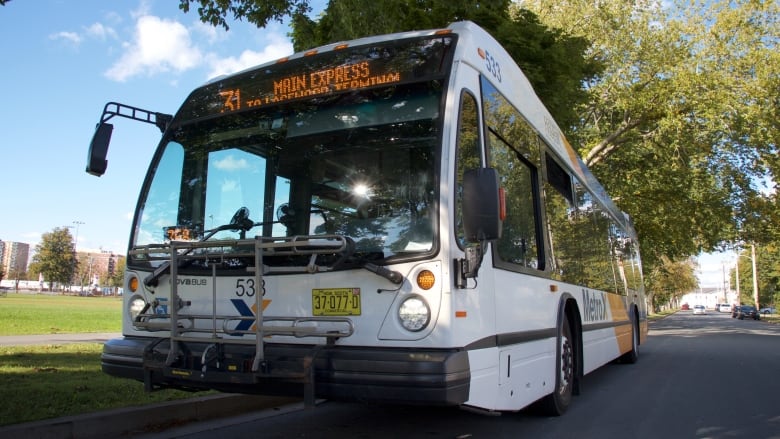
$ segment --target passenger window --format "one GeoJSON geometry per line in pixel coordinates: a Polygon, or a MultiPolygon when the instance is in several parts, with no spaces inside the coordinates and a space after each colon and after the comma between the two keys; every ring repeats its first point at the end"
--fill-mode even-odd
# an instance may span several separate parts
{"type": "Polygon", "coordinates": [[[547,153],[545,162],[544,201],[546,216],[546,224],[550,242],[550,251],[548,259],[551,275],[554,279],[563,280],[572,263],[576,263],[578,255],[576,251],[576,241],[573,241],[572,217],[573,213],[573,189],[570,175],[547,153]]]}
{"type": "Polygon", "coordinates": [[[502,261],[528,268],[537,269],[541,268],[540,259],[540,250],[537,239],[537,220],[534,206],[535,178],[535,170],[526,162],[520,158],[518,154],[496,135],[492,133],[489,136],[490,146],[491,167],[497,169],[500,177],[500,186],[504,189],[506,198],[506,218],[503,223],[502,237],[497,241],[497,252],[502,261]]]}
{"type": "Polygon", "coordinates": [[[503,223],[502,236],[495,245],[498,260],[496,266],[512,270],[519,268],[543,270],[545,265],[540,226],[538,174],[540,163],[538,135],[518,110],[507,101],[490,82],[483,77],[481,83],[484,115],[488,130],[488,165],[498,171],[501,187],[505,190],[506,217],[503,223]]]}

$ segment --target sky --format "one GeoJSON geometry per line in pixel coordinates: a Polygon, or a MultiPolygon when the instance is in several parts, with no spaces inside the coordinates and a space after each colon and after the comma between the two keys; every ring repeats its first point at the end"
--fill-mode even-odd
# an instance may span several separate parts
{"type": "MultiPolygon", "coordinates": [[[[66,1],[62,0],[13,0],[0,7],[0,60],[0,91],[6,105],[0,105],[0,240],[29,243],[32,251],[42,235],[60,227],[70,227],[79,251],[100,250],[122,254],[126,251],[133,211],[145,172],[162,133],[154,126],[122,118],[113,118],[114,129],[108,155],[108,169],[101,178],[85,173],[88,146],[106,102],[115,101],[152,111],[173,114],[192,90],[211,78],[290,55],[293,51],[286,23],[271,22],[264,30],[245,22],[229,22],[230,31],[201,23],[195,6],[187,13],[180,11],[176,0],[129,0],[118,2],[99,0],[66,1]]],[[[325,0],[313,2],[315,13],[322,10],[325,0]]]]}
{"type": "MultiPolygon", "coordinates": [[[[29,243],[32,251],[42,235],[60,227],[69,227],[79,251],[110,251],[121,255],[126,251],[133,213],[141,184],[161,134],[155,126],[121,118],[113,118],[114,129],[108,156],[108,169],[101,178],[85,173],[88,146],[105,103],[114,101],[152,111],[173,114],[192,90],[215,76],[234,72],[293,53],[286,23],[271,22],[264,30],[245,22],[229,22],[230,31],[201,23],[195,9],[185,14],[174,0],[126,0],[121,2],[48,0],[13,0],[0,8],[0,59],[4,60],[0,75],[0,92],[6,104],[0,106],[0,240],[29,243]]],[[[722,272],[726,260],[733,266],[733,254],[700,255],[698,272],[703,288],[723,285],[722,272]]],[[[322,10],[327,0],[314,0],[312,17],[322,10]]]]}

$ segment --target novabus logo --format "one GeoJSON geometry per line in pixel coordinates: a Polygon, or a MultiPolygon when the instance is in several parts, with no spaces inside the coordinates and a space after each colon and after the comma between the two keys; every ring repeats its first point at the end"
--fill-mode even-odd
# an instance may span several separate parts
{"type": "Polygon", "coordinates": [[[206,286],[207,284],[207,279],[187,278],[178,278],[176,282],[177,282],[177,285],[198,286],[206,286]]]}

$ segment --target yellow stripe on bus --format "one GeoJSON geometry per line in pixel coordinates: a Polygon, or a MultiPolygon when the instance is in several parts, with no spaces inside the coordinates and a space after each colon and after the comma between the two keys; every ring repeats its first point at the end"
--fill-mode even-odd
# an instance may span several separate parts
{"type": "MultiPolygon", "coordinates": [[[[622,322],[631,321],[628,315],[624,296],[613,294],[607,294],[608,300],[613,322],[622,322]]],[[[618,348],[621,353],[629,352],[632,348],[632,328],[630,324],[622,324],[614,328],[616,339],[618,343],[618,348]]]]}

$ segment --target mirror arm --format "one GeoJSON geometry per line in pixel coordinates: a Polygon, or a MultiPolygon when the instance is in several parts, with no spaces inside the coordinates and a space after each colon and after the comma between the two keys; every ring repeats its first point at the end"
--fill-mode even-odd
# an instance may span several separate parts
{"type": "Polygon", "coordinates": [[[468,279],[472,278],[476,279],[483,259],[486,243],[483,242],[476,245],[470,245],[464,249],[465,257],[454,261],[455,263],[456,286],[459,288],[464,289],[468,287],[468,279]]]}

